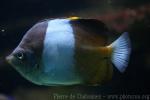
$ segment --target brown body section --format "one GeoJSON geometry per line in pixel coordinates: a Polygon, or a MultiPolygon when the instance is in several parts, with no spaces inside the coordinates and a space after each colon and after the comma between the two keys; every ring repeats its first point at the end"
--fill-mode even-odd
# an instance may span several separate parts
{"type": "Polygon", "coordinates": [[[23,49],[28,51],[29,50],[34,51],[34,56],[35,54],[36,58],[41,58],[43,47],[43,42],[45,37],[46,31],[48,24],[46,21],[42,21],[44,22],[40,22],[36,24],[26,33],[18,47],[24,48],[23,49]]]}
{"type": "Polygon", "coordinates": [[[112,75],[112,68],[110,60],[110,55],[108,55],[108,51],[106,46],[108,45],[108,35],[107,33],[108,31],[104,24],[100,21],[93,19],[79,19],[71,21],[72,27],[73,25],[74,34],[76,42],[75,56],[76,62],[76,67],[79,72],[83,78],[85,83],[88,84],[102,84],[111,79],[112,75]]]}

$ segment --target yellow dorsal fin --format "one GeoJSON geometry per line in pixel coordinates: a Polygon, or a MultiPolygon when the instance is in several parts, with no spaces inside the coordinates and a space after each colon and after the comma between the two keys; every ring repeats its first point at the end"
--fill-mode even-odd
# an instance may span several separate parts
{"type": "Polygon", "coordinates": [[[74,17],[70,17],[66,19],[75,20],[80,19],[80,17],[72,16],[74,17]]]}

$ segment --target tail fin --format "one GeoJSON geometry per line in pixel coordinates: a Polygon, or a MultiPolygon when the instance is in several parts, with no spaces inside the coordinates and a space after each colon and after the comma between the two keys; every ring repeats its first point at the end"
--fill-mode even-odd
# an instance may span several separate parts
{"type": "Polygon", "coordinates": [[[131,46],[129,37],[127,32],[124,32],[119,38],[110,45],[108,45],[112,47],[112,54],[111,59],[113,63],[117,68],[120,72],[124,72],[127,67],[129,61],[129,57],[131,52],[131,46]]]}

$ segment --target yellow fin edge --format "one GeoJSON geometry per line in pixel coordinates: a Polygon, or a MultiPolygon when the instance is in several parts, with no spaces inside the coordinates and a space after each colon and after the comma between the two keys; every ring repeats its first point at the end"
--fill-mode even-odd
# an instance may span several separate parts
{"type": "Polygon", "coordinates": [[[74,16],[72,17],[67,18],[67,19],[72,20],[76,20],[81,18],[79,17],[74,16]]]}

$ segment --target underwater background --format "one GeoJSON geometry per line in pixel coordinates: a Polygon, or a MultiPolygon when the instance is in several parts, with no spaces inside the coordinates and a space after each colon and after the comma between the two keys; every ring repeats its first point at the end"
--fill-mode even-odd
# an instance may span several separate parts
{"type": "Polygon", "coordinates": [[[93,99],[100,100],[98,99],[107,100],[115,100],[119,99],[118,95],[129,95],[136,96],[132,98],[135,98],[144,95],[143,100],[150,100],[150,34],[150,0],[12,0],[14,1],[6,0],[1,0],[0,7],[0,100],[81,100],[95,100],[93,99]],[[95,18],[101,20],[109,27],[110,31],[118,36],[124,31],[128,31],[131,39],[132,47],[132,51],[130,60],[129,65],[125,73],[121,74],[116,71],[113,79],[110,83],[102,86],[76,86],[58,87],[54,87],[38,86],[33,84],[25,79],[16,71],[8,64],[6,63],[5,58],[19,43],[23,36],[29,28],[42,19],[50,18],[67,17],[71,16],[79,16],[85,18],[95,18]],[[70,98],[70,95],[74,95],[75,97],[70,98]]]}

